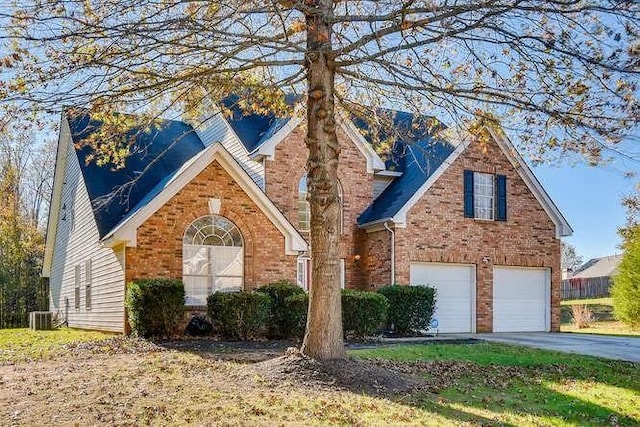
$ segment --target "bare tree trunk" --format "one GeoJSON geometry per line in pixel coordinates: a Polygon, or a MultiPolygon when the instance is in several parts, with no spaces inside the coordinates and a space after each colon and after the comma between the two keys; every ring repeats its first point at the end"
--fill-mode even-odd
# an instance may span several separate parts
{"type": "Polygon", "coordinates": [[[337,168],[340,149],[337,139],[334,104],[334,85],[335,69],[331,49],[332,30],[327,18],[331,17],[333,4],[332,0],[317,0],[314,5],[314,12],[306,15],[308,55],[306,59],[308,87],[307,115],[308,125],[306,142],[309,149],[309,157],[307,162],[311,217],[312,280],[307,328],[302,348],[304,354],[319,360],[339,359],[345,357],[342,327],[339,258],[339,213],[340,209],[338,197],[337,168]]]}

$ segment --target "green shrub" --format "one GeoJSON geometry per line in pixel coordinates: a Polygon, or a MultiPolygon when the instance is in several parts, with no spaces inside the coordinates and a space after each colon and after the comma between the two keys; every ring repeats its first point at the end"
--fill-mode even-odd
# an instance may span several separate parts
{"type": "Polygon", "coordinates": [[[414,331],[428,328],[435,308],[436,292],[434,288],[423,286],[414,286],[395,285],[382,288],[377,291],[386,297],[389,303],[389,308],[387,320],[387,327],[399,334],[408,334],[414,331]]]}
{"type": "Polygon", "coordinates": [[[209,296],[207,300],[208,313],[214,324],[217,330],[225,339],[238,340],[245,340],[257,338],[263,334],[269,317],[271,302],[269,296],[264,293],[252,291],[251,292],[241,291],[242,292],[223,293],[217,292],[209,296]]]}
{"type": "Polygon", "coordinates": [[[295,294],[286,298],[284,302],[284,308],[287,312],[286,322],[283,329],[288,331],[287,338],[293,338],[302,339],[305,332],[308,312],[309,298],[307,294],[303,292],[302,294],[295,294]]]}
{"type": "Polygon", "coordinates": [[[633,328],[640,328],[640,224],[629,233],[624,245],[624,254],[617,273],[613,278],[614,282],[611,291],[614,314],[616,318],[633,328]]]}
{"type": "Polygon", "coordinates": [[[179,280],[159,279],[146,279],[134,281],[128,285],[125,302],[128,315],[128,320],[133,334],[142,337],[172,335],[183,320],[184,314],[185,295],[183,283],[179,280]]]}
{"type": "Polygon", "coordinates": [[[276,339],[283,339],[297,337],[293,330],[296,328],[299,321],[297,313],[292,312],[286,303],[287,298],[296,295],[304,295],[305,293],[303,289],[287,281],[281,281],[258,288],[257,291],[267,294],[271,300],[271,310],[267,327],[267,333],[269,338],[276,339]]]}
{"type": "Polygon", "coordinates": [[[386,298],[378,293],[361,291],[348,289],[342,291],[341,299],[342,303],[342,309],[343,329],[345,337],[350,336],[361,338],[370,336],[386,322],[389,304],[386,298]]]}

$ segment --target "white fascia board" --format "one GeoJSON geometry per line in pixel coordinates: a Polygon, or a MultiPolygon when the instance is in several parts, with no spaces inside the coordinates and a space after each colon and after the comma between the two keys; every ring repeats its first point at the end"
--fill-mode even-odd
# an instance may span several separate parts
{"type": "Polygon", "coordinates": [[[442,163],[436,170],[422,185],[392,218],[393,222],[400,228],[406,227],[406,219],[409,211],[424,195],[457,158],[460,156],[471,143],[471,138],[467,137],[459,139],[459,141],[448,141],[457,147],[442,163]]]}
{"type": "Polygon", "coordinates": [[[308,249],[308,245],[304,239],[244,170],[224,147],[220,144],[213,144],[207,148],[191,162],[180,171],[176,175],[152,201],[143,207],[102,239],[107,244],[111,241],[126,241],[128,246],[135,247],[137,243],[137,229],[186,185],[216,159],[225,170],[241,187],[246,193],[259,207],[284,236],[285,242],[285,254],[290,255],[297,255],[299,251],[304,251],[308,249]]]}
{"type": "Polygon", "coordinates": [[[374,174],[377,176],[390,177],[395,178],[393,177],[398,177],[402,176],[403,172],[398,171],[386,170],[381,170],[383,171],[378,171],[374,174]]]}
{"type": "Polygon", "coordinates": [[[61,115],[54,173],[54,181],[52,195],[49,210],[46,237],[45,250],[41,275],[44,277],[49,277],[53,258],[53,252],[55,245],[62,195],[63,186],[65,181],[66,168],[69,146],[72,143],[71,138],[71,134],[68,122],[62,111],[61,115]]]}
{"type": "Polygon", "coordinates": [[[273,135],[259,146],[256,150],[249,154],[249,158],[253,160],[259,160],[264,157],[270,160],[274,160],[275,156],[275,147],[287,137],[303,120],[303,118],[296,115],[288,120],[286,124],[273,135]]]}
{"type": "Polygon", "coordinates": [[[384,226],[385,223],[393,223],[393,219],[391,217],[387,217],[382,219],[369,222],[364,224],[358,225],[358,228],[363,229],[365,229],[367,233],[369,233],[385,229],[384,226]]]}
{"type": "Polygon", "coordinates": [[[572,235],[573,230],[564,216],[560,211],[524,160],[520,155],[514,145],[504,136],[489,127],[485,127],[510,161],[520,176],[541,205],[549,217],[556,226],[556,237],[559,238],[572,235]]]}
{"type": "Polygon", "coordinates": [[[345,132],[353,141],[361,153],[365,156],[367,165],[367,173],[373,173],[385,170],[386,168],[384,163],[380,157],[375,151],[369,142],[364,137],[349,118],[342,112],[337,112],[338,117],[341,127],[345,132]]]}

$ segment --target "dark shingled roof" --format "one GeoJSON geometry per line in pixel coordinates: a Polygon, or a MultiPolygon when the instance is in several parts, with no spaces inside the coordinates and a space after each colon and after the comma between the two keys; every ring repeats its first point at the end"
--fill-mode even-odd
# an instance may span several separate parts
{"type": "MultiPolygon", "coordinates": [[[[393,111],[388,113],[392,114],[395,133],[395,141],[386,161],[386,169],[402,172],[401,176],[394,179],[387,187],[358,218],[358,224],[361,225],[393,217],[409,200],[413,195],[443,163],[455,149],[451,144],[446,141],[433,137],[435,132],[443,128],[441,124],[436,122],[431,118],[423,117],[416,121],[411,113],[393,111]]],[[[369,127],[363,120],[353,119],[355,126],[359,128],[367,140],[371,141],[369,127]]],[[[385,140],[389,135],[381,134],[380,139],[385,140]]]]}
{"type": "MultiPolygon", "coordinates": [[[[85,161],[94,149],[81,143],[83,139],[100,129],[102,122],[89,119],[88,112],[77,115],[67,114],[72,137],[101,238],[105,236],[134,211],[148,203],[183,165],[205,148],[203,144],[191,126],[181,121],[162,120],[153,129],[133,128],[127,133],[135,139],[130,154],[125,160],[124,168],[113,170],[109,166],[99,167],[94,163],[85,161]]],[[[386,161],[386,169],[401,172],[401,176],[394,179],[391,183],[358,218],[358,224],[364,224],[393,217],[438,168],[454,150],[453,146],[445,141],[434,137],[435,129],[441,129],[442,125],[427,116],[415,119],[411,113],[386,111],[385,114],[392,114],[394,135],[380,133],[380,139],[385,140],[392,136],[395,141],[386,161]]],[[[285,125],[291,118],[281,118],[274,115],[244,114],[238,106],[238,96],[230,96],[221,102],[232,114],[227,120],[249,153],[253,152],[285,125]]],[[[368,125],[363,119],[353,118],[354,123],[371,144],[373,139],[368,125]]],[[[290,97],[287,101],[293,103],[296,98],[290,97]]]]}
{"type": "MultiPolygon", "coordinates": [[[[267,140],[276,133],[292,119],[289,117],[279,117],[272,113],[266,114],[248,114],[242,110],[238,104],[240,97],[237,95],[230,95],[221,101],[222,106],[230,111],[230,116],[225,116],[228,122],[245,147],[249,154],[258,148],[267,140]]],[[[292,106],[299,98],[292,94],[285,96],[285,102],[292,106]]]]}
{"type": "Polygon", "coordinates": [[[114,171],[108,166],[99,166],[94,162],[85,161],[94,148],[81,144],[83,140],[100,129],[102,122],[90,119],[88,112],[80,114],[66,114],[77,155],[88,192],[99,233],[101,238],[108,234],[128,213],[133,207],[139,204],[152,189],[178,169],[193,156],[204,149],[203,144],[191,126],[181,121],[162,120],[152,129],[132,128],[127,134],[134,137],[134,142],[130,150],[131,154],[127,157],[123,168],[114,171]]]}

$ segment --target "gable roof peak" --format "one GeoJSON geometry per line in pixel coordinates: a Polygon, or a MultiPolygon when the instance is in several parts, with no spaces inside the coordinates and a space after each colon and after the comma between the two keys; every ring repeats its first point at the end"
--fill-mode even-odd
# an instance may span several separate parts
{"type": "MultiPolygon", "coordinates": [[[[179,168],[193,156],[204,149],[204,145],[191,126],[181,121],[158,119],[153,126],[139,125],[133,120],[124,135],[127,139],[129,153],[124,159],[122,168],[111,168],[98,165],[94,159],[96,152],[94,145],[84,143],[89,137],[99,135],[104,124],[104,120],[94,117],[88,109],[80,109],[71,114],[68,110],[63,116],[68,125],[70,133],[70,142],[73,146],[81,169],[100,236],[103,237],[126,216],[129,211],[136,205],[164,178],[179,168]]],[[[121,116],[134,119],[137,116],[121,113],[116,113],[121,116]]]]}

